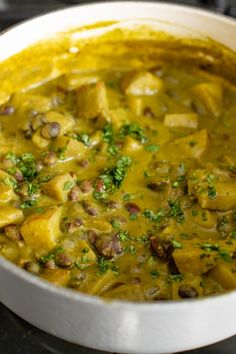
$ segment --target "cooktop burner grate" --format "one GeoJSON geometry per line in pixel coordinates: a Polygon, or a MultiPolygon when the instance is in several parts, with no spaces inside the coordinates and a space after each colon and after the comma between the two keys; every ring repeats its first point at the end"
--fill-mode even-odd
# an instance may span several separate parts
{"type": "MultiPolygon", "coordinates": [[[[0,303],[0,354],[107,354],[107,353],[86,348],[65,342],[47,334],[32,326],[15,315],[0,303]]],[[[0,0],[0,29],[3,29],[27,18],[77,3],[95,2],[97,1],[69,0],[0,0]]],[[[168,0],[169,2],[185,4],[204,8],[236,17],[236,0],[168,0]]],[[[184,354],[236,354],[236,336],[211,346],[187,352],[184,354]]]]}

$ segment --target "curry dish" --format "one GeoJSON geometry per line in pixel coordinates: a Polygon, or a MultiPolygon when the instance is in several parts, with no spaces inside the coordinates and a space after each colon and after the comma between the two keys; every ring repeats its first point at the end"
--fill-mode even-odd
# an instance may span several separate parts
{"type": "Polygon", "coordinates": [[[221,293],[236,288],[236,87],[220,75],[208,72],[206,67],[175,65],[174,61],[168,60],[140,68],[122,65],[84,73],[70,71],[30,89],[16,91],[0,108],[1,137],[0,144],[0,254],[27,271],[56,284],[105,298],[138,301],[152,301],[201,297],[221,293]]]}

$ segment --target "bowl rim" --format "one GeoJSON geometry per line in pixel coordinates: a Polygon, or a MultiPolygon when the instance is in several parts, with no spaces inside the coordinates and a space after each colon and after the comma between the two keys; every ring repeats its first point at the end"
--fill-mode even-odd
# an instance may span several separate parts
{"type": "MultiPolygon", "coordinates": [[[[125,300],[114,300],[108,301],[98,296],[84,293],[66,287],[58,286],[28,272],[16,265],[0,255],[0,268],[1,268],[33,286],[41,288],[43,290],[64,298],[68,300],[72,300],[101,307],[109,307],[115,310],[122,309],[137,310],[141,312],[152,311],[155,309],[163,309],[170,312],[177,307],[183,310],[191,304],[191,306],[195,306],[203,304],[207,306],[210,303],[222,301],[229,301],[236,298],[236,290],[229,291],[222,294],[214,295],[206,297],[194,299],[171,300],[152,302],[137,302],[125,300]]],[[[101,0],[97,1],[93,0],[92,2],[66,6],[56,10],[52,10],[42,15],[37,15],[26,20],[24,20],[0,32],[0,39],[9,33],[17,31],[17,29],[27,25],[33,25],[42,18],[46,19],[56,15],[64,14],[64,15],[82,7],[88,8],[101,7],[139,6],[147,6],[151,5],[168,10],[170,8],[180,12],[184,11],[185,13],[196,14],[204,17],[211,18],[224,23],[234,25],[236,30],[236,21],[233,19],[219,13],[213,13],[212,11],[205,9],[199,9],[191,5],[183,5],[167,2],[165,3],[153,0],[144,1],[132,1],[128,0],[122,1],[112,0],[108,2],[101,0]]]]}

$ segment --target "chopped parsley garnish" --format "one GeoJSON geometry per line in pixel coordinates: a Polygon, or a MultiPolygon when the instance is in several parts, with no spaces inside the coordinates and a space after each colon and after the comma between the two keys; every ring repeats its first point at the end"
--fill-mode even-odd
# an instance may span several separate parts
{"type": "Polygon", "coordinates": [[[193,209],[192,212],[192,216],[194,216],[194,217],[198,215],[198,211],[193,209]]]}
{"type": "Polygon", "coordinates": [[[62,247],[58,247],[60,248],[57,248],[51,252],[47,255],[46,256],[42,256],[39,260],[40,263],[44,264],[48,262],[48,261],[53,259],[58,255],[64,252],[64,248],[62,247]]]}
{"type": "Polygon", "coordinates": [[[144,149],[149,152],[158,152],[160,150],[160,146],[155,144],[148,144],[150,145],[146,145],[144,149]]]}
{"type": "Polygon", "coordinates": [[[89,147],[91,145],[91,141],[89,135],[85,133],[81,133],[76,135],[76,140],[80,141],[81,142],[85,145],[89,147]]]}
{"type": "Polygon", "coordinates": [[[118,149],[115,143],[115,135],[113,129],[112,124],[108,123],[104,126],[103,131],[102,140],[108,144],[108,152],[113,156],[117,155],[118,151],[118,149]]]}
{"type": "Polygon", "coordinates": [[[117,236],[120,241],[128,241],[129,237],[128,231],[127,230],[123,231],[125,230],[120,230],[117,236]]]}
{"type": "Polygon", "coordinates": [[[158,271],[154,270],[150,272],[151,277],[154,278],[154,279],[159,277],[160,275],[160,273],[158,271]]]}
{"type": "Polygon", "coordinates": [[[118,189],[119,189],[121,185],[127,174],[127,170],[131,165],[131,158],[126,156],[122,156],[117,162],[115,166],[109,169],[105,169],[102,174],[97,178],[100,178],[103,182],[104,186],[102,192],[94,191],[93,195],[95,199],[99,200],[102,199],[106,199],[109,195],[113,193],[118,189]]]}
{"type": "Polygon", "coordinates": [[[216,190],[214,186],[208,186],[208,197],[211,199],[215,199],[217,195],[217,194],[216,190]]]}
{"type": "Polygon", "coordinates": [[[177,180],[172,183],[172,188],[174,189],[178,188],[182,185],[185,180],[185,176],[183,175],[182,175],[178,177],[177,180]]]}
{"type": "Polygon", "coordinates": [[[218,255],[225,261],[227,262],[231,262],[232,260],[232,256],[227,252],[229,251],[223,250],[222,249],[218,251],[218,255]]]}
{"type": "Polygon", "coordinates": [[[178,282],[178,283],[182,281],[183,279],[183,275],[181,274],[172,274],[174,275],[169,275],[167,280],[169,281],[167,282],[178,282]]]}
{"type": "Polygon", "coordinates": [[[134,246],[135,245],[129,244],[131,245],[127,245],[124,249],[125,254],[126,253],[130,253],[131,255],[135,255],[136,254],[136,250],[134,246]]]}
{"type": "Polygon", "coordinates": [[[32,153],[25,153],[19,156],[16,155],[12,153],[9,153],[4,157],[14,163],[15,167],[15,168],[11,168],[6,171],[11,174],[12,174],[16,172],[16,168],[21,172],[25,180],[29,182],[33,180],[38,174],[38,172],[36,166],[36,161],[32,153]]]}
{"type": "Polygon", "coordinates": [[[66,181],[64,184],[63,189],[64,191],[68,191],[72,189],[73,186],[74,188],[75,182],[70,181],[66,181]]]}
{"type": "Polygon", "coordinates": [[[145,218],[152,222],[156,222],[158,223],[162,221],[165,216],[165,212],[164,209],[159,210],[156,214],[154,211],[146,209],[147,210],[144,210],[143,214],[145,218]]]}
{"type": "Polygon", "coordinates": [[[7,178],[4,178],[3,182],[8,186],[16,190],[18,188],[18,184],[17,184],[16,180],[10,177],[5,177],[7,178]]]}
{"type": "Polygon", "coordinates": [[[58,148],[56,152],[57,155],[60,160],[65,160],[65,153],[67,149],[67,145],[64,146],[59,148],[58,148]]]}
{"type": "Polygon", "coordinates": [[[179,200],[173,201],[169,200],[168,202],[170,209],[170,216],[174,218],[178,223],[182,223],[184,220],[184,214],[181,208],[179,200]]]}
{"type": "Polygon", "coordinates": [[[104,257],[99,257],[97,262],[98,268],[98,272],[96,274],[97,276],[101,276],[106,273],[109,269],[116,275],[119,275],[119,270],[118,266],[111,261],[106,260],[104,257]]]}
{"type": "Polygon", "coordinates": [[[27,200],[19,206],[21,207],[19,208],[23,209],[27,209],[33,207],[37,205],[38,201],[37,199],[29,199],[31,200],[27,200]]]}
{"type": "Polygon", "coordinates": [[[231,238],[236,239],[236,230],[233,230],[231,233],[231,238]]]}
{"type": "Polygon", "coordinates": [[[38,185],[33,183],[29,183],[27,187],[28,189],[28,195],[31,196],[35,194],[39,191],[39,187],[38,185]]]}
{"type": "Polygon", "coordinates": [[[172,239],[171,242],[174,248],[179,249],[181,249],[183,247],[182,244],[174,239],[172,239]]]}
{"type": "Polygon", "coordinates": [[[128,135],[141,142],[142,143],[146,143],[148,139],[147,138],[144,133],[144,129],[137,124],[135,123],[126,123],[120,128],[119,135],[120,138],[123,138],[128,135]]]}

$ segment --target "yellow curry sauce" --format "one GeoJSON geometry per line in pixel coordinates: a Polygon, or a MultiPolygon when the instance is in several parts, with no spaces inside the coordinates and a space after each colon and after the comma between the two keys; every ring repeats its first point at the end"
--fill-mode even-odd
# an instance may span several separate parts
{"type": "Polygon", "coordinates": [[[150,56],[143,58],[142,65],[137,65],[132,51],[132,61],[125,52],[121,65],[109,65],[105,68],[83,72],[72,70],[68,61],[67,72],[32,89],[12,93],[11,98],[0,107],[1,138],[0,143],[0,251],[2,255],[27,271],[54,283],[108,299],[119,299],[137,301],[146,301],[202,297],[236,288],[236,143],[234,137],[236,130],[236,87],[221,76],[208,72],[209,66],[186,65],[170,60],[158,60],[152,57],[150,48],[150,56]]]}

